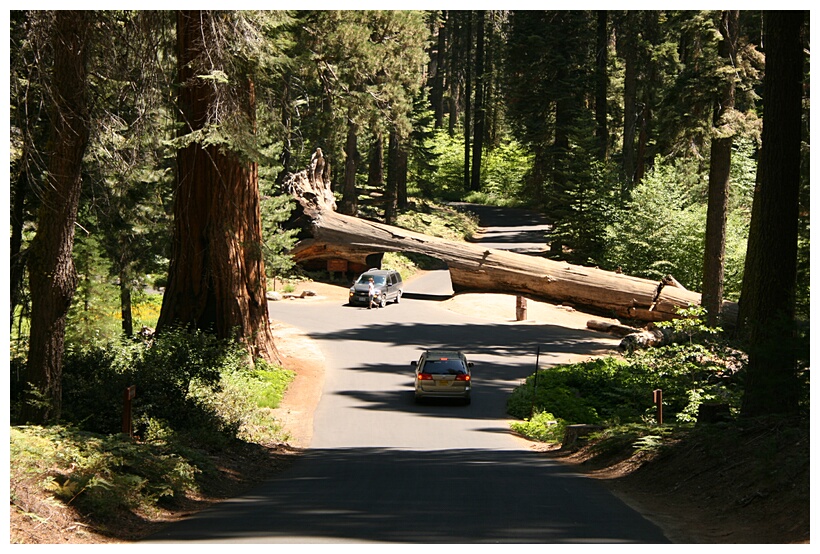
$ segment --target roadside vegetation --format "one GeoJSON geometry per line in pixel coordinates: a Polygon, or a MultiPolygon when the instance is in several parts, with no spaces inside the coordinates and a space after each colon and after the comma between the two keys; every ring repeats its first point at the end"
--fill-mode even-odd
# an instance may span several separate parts
{"type": "MultiPolygon", "coordinates": [[[[218,471],[220,460],[247,450],[250,445],[273,447],[289,440],[274,415],[294,372],[259,361],[251,365],[245,346],[204,333],[179,330],[148,338],[123,339],[91,334],[81,341],[76,338],[67,345],[63,378],[63,423],[49,426],[28,425],[11,427],[11,507],[32,519],[49,518],[49,497],[63,504],[98,531],[121,524],[128,514],[155,515],[158,509],[205,490],[226,477],[218,471]],[[125,390],[135,386],[130,412],[133,436],[123,432],[125,390]]],[[[13,420],[19,407],[19,391],[11,390],[13,420]]]]}
{"type": "Polygon", "coordinates": [[[722,521],[726,532],[700,538],[708,542],[772,542],[809,542],[810,469],[810,402],[808,336],[800,338],[800,412],[795,416],[741,417],[748,359],[720,330],[704,326],[701,309],[689,308],[673,324],[685,339],[680,343],[538,370],[512,392],[507,405],[508,413],[517,419],[509,424],[515,433],[542,444],[554,457],[575,460],[583,471],[603,471],[634,484],[647,510],[664,510],[674,501],[678,512],[697,511],[696,521],[708,530],[711,521],[722,521]],[[662,411],[658,411],[656,391],[661,391],[662,411]]]}
{"type": "MultiPolygon", "coordinates": [[[[682,431],[698,423],[729,423],[741,415],[747,356],[732,343],[721,329],[705,326],[703,308],[691,307],[679,312],[680,317],[674,321],[659,323],[659,327],[673,328],[678,341],[669,345],[629,352],[622,356],[609,356],[568,365],[539,369],[514,390],[507,403],[508,413],[521,420],[510,424],[513,430],[531,439],[558,444],[562,442],[567,425],[586,424],[608,428],[601,436],[612,437],[623,426],[630,437],[640,428],[646,431],[636,439],[636,443],[645,436],[656,436],[659,444],[672,428],[682,431]]],[[[808,353],[808,336],[802,336],[800,410],[806,420],[809,412],[808,353]]]]}

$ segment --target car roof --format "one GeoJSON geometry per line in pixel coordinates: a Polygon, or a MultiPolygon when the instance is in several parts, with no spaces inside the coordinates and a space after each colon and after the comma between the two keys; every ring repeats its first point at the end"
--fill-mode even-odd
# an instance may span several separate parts
{"type": "Polygon", "coordinates": [[[429,350],[425,352],[425,353],[428,358],[458,358],[464,355],[461,351],[449,350],[429,350]]]}
{"type": "Polygon", "coordinates": [[[395,270],[383,269],[370,269],[362,273],[367,274],[382,274],[397,273],[397,271],[395,270]]]}

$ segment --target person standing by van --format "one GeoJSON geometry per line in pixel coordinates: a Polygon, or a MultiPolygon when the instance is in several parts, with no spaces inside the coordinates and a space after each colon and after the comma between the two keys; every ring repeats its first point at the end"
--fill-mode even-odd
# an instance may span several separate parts
{"type": "Polygon", "coordinates": [[[375,292],[375,288],[374,279],[371,277],[368,282],[368,309],[372,308],[374,302],[375,292]]]}

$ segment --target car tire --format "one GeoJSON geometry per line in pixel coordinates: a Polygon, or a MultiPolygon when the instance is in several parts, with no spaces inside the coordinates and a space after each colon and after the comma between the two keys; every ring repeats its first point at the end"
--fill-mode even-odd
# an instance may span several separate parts
{"type": "Polygon", "coordinates": [[[384,295],[382,295],[379,301],[379,308],[384,308],[386,305],[386,299],[384,295]]]}
{"type": "Polygon", "coordinates": [[[400,301],[402,293],[402,291],[399,291],[396,296],[395,301],[395,302],[397,305],[400,301]]]}

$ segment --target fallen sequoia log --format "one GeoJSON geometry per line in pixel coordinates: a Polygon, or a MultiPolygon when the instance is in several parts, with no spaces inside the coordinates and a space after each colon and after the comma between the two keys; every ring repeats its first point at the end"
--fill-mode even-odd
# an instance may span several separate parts
{"type": "MultiPolygon", "coordinates": [[[[297,263],[320,260],[330,263],[342,260],[364,267],[371,266],[372,255],[388,252],[407,252],[421,254],[441,260],[448,265],[453,288],[457,292],[488,292],[521,295],[535,299],[567,304],[612,316],[645,321],[660,321],[676,318],[678,309],[700,304],[700,294],[684,289],[671,278],[658,282],[590,267],[585,267],[523,254],[485,248],[475,244],[447,240],[376,222],[337,213],[326,168],[319,152],[308,169],[288,176],[284,184],[298,203],[299,216],[293,221],[309,233],[310,238],[304,238],[297,243],[291,253],[297,263]]],[[[725,302],[724,315],[728,325],[736,319],[737,304],[725,302]]]]}

